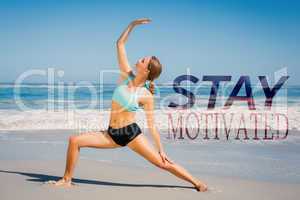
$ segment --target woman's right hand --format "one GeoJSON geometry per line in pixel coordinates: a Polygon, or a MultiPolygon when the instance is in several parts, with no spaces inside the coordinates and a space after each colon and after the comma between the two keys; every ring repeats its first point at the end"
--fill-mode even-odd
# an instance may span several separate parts
{"type": "Polygon", "coordinates": [[[161,156],[162,160],[163,163],[166,164],[167,164],[166,161],[170,163],[170,164],[174,164],[174,162],[170,159],[168,158],[164,151],[159,151],[159,155],[161,156]]]}
{"type": "Polygon", "coordinates": [[[135,20],[130,23],[130,24],[134,26],[142,24],[147,24],[151,22],[152,21],[148,18],[142,18],[135,20]]]}

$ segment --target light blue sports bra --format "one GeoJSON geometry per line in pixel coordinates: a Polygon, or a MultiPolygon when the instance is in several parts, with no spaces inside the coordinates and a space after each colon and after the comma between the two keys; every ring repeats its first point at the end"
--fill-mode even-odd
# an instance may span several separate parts
{"type": "MultiPolygon", "coordinates": [[[[130,74],[127,79],[122,82],[121,84],[116,87],[113,93],[112,100],[116,101],[118,103],[128,111],[130,112],[134,112],[138,110],[140,107],[138,103],[138,92],[139,90],[134,91],[130,91],[127,85],[129,81],[133,79],[135,76],[132,74],[130,74]]],[[[144,86],[145,87],[149,90],[150,84],[147,80],[144,86]]]]}

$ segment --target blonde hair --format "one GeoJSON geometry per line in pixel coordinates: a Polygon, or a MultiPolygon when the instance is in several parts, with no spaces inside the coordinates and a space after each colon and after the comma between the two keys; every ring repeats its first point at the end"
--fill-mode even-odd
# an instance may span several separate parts
{"type": "Polygon", "coordinates": [[[154,79],[157,79],[160,75],[162,71],[162,66],[158,58],[154,56],[151,57],[148,67],[149,71],[149,73],[147,79],[148,80],[150,81],[149,86],[149,91],[153,94],[154,94],[155,88],[154,79]]]}

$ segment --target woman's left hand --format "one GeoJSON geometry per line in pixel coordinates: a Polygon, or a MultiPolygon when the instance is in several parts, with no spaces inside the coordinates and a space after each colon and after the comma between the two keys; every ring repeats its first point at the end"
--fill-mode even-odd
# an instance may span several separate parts
{"type": "Polygon", "coordinates": [[[139,18],[141,19],[137,19],[131,22],[131,24],[135,26],[135,25],[146,24],[150,23],[151,21],[151,19],[145,18],[139,18]]]}
{"type": "Polygon", "coordinates": [[[159,153],[161,157],[164,164],[167,164],[166,161],[170,163],[171,164],[173,164],[173,161],[167,157],[167,155],[163,152],[165,151],[159,151],[159,153]]]}

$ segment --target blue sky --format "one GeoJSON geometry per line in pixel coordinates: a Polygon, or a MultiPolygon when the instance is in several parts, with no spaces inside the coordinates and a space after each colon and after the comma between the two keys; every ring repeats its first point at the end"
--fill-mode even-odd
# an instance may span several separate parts
{"type": "MultiPolygon", "coordinates": [[[[202,79],[202,75],[232,75],[235,80],[241,75],[250,75],[252,80],[256,82],[258,75],[272,75],[276,71],[286,66],[290,77],[289,84],[300,84],[298,77],[300,70],[300,4],[296,1],[261,1],[257,0],[247,1],[195,1],[189,0],[173,1],[33,1],[5,1],[0,1],[0,82],[12,82],[23,72],[30,69],[44,69],[51,67],[65,71],[64,77],[59,80],[72,81],[98,81],[100,71],[106,69],[117,69],[117,64],[115,43],[120,34],[131,20],[142,17],[148,17],[153,20],[151,24],[138,27],[131,34],[127,44],[127,53],[132,66],[140,56],[155,55],[159,57],[164,66],[164,70],[158,83],[170,82],[190,68],[190,73],[202,79]]],[[[35,77],[27,81],[46,81],[35,77]]],[[[117,79],[112,78],[104,81],[109,82],[117,79]]]]}

